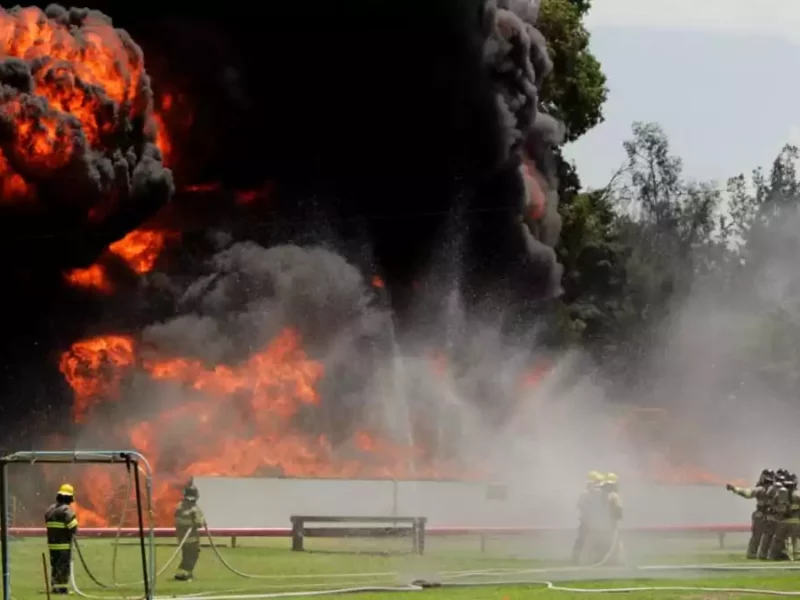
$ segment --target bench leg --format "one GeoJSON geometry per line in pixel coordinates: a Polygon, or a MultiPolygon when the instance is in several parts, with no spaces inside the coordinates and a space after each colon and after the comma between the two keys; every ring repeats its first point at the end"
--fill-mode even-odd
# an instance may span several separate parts
{"type": "Polygon", "coordinates": [[[232,536],[231,539],[231,547],[232,549],[237,547],[237,538],[236,536],[232,536]]]}
{"type": "Polygon", "coordinates": [[[412,530],[412,535],[414,550],[416,554],[420,555],[424,554],[425,544],[425,532],[424,525],[418,522],[414,522],[412,530]]]}
{"type": "Polygon", "coordinates": [[[292,551],[304,551],[303,528],[302,523],[298,522],[293,522],[292,531],[292,551]]]}

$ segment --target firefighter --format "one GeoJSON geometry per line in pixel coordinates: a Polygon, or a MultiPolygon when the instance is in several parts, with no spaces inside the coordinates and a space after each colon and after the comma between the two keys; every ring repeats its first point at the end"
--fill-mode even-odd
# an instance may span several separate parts
{"type": "Polygon", "coordinates": [[[614,473],[605,474],[599,486],[599,493],[594,497],[589,510],[588,544],[591,554],[591,566],[598,566],[612,564],[620,560],[620,548],[618,536],[618,525],[621,518],[621,505],[618,492],[618,478],[614,473]]]}
{"type": "Polygon", "coordinates": [[[769,548],[768,559],[780,561],[794,560],[796,555],[796,543],[800,530],[800,495],[797,491],[797,476],[790,472],[782,481],[783,485],[778,491],[775,502],[776,521],[775,532],[769,548]]]}
{"type": "Polygon", "coordinates": [[[608,554],[605,564],[618,564],[622,562],[622,546],[619,537],[620,522],[623,515],[621,499],[619,493],[618,476],[614,473],[608,473],[604,478],[602,488],[605,493],[605,498],[606,518],[609,524],[609,538],[606,546],[608,554]]]}
{"type": "Polygon", "coordinates": [[[184,489],[182,501],[177,506],[175,512],[175,523],[176,535],[180,543],[188,533],[182,548],[182,559],[174,579],[180,581],[191,581],[194,577],[193,572],[200,553],[200,544],[199,529],[205,526],[205,519],[202,511],[197,504],[200,494],[191,481],[184,489]]]}
{"type": "Polygon", "coordinates": [[[573,548],[572,555],[572,563],[579,564],[580,560],[589,530],[590,514],[593,502],[597,502],[601,493],[601,487],[603,476],[599,471],[589,471],[587,481],[585,487],[578,500],[579,524],[577,534],[573,548]]]}
{"type": "Polygon", "coordinates": [[[63,484],[58,490],[55,503],[50,506],[45,514],[45,521],[51,572],[51,590],[53,594],[64,595],[69,594],[69,581],[70,577],[72,540],[78,530],[78,521],[75,513],[70,505],[74,502],[74,487],[69,484],[63,484]]]}
{"type": "Polygon", "coordinates": [[[760,544],[758,551],[758,560],[769,560],[769,551],[775,531],[778,517],[776,513],[776,503],[779,493],[783,486],[784,476],[782,473],[786,469],[779,469],[776,473],[773,482],[767,486],[765,497],[765,521],[760,544]]]}
{"type": "Polygon", "coordinates": [[[756,507],[751,516],[751,536],[748,544],[746,556],[749,559],[757,559],[759,556],[759,547],[766,528],[768,504],[767,495],[768,490],[775,480],[775,473],[770,469],[763,469],[755,487],[749,488],[743,488],[735,486],[731,484],[726,484],[726,489],[744,498],[756,500],[756,507]]]}

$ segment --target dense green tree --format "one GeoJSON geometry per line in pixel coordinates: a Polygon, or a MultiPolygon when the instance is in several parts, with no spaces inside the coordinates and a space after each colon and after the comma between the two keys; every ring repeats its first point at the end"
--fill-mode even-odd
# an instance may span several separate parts
{"type": "Polygon", "coordinates": [[[793,394],[800,379],[800,272],[796,260],[800,253],[800,184],[796,166],[800,155],[796,147],[787,144],[779,153],[768,172],[761,168],[754,169],[750,177],[739,175],[728,180],[730,214],[726,232],[731,257],[728,270],[731,296],[736,297],[744,307],[742,319],[747,321],[751,334],[748,341],[745,365],[750,378],[756,379],[762,389],[771,389],[779,396],[793,394]]]}
{"type": "Polygon", "coordinates": [[[652,123],[634,123],[631,139],[625,142],[626,165],[603,190],[578,194],[561,208],[563,228],[558,254],[565,268],[561,315],[567,341],[577,342],[600,360],[606,373],[618,380],[642,372],[634,366],[644,364],[663,329],[671,309],[687,297],[697,282],[717,274],[728,253],[724,239],[720,234],[720,209],[723,197],[715,186],[685,181],[681,161],[671,151],[668,139],[660,127],[652,123]]]}
{"type": "Polygon", "coordinates": [[[624,266],[626,250],[619,241],[615,225],[616,217],[615,209],[604,190],[577,195],[562,211],[563,227],[558,252],[559,259],[564,268],[562,283],[564,290],[561,300],[569,317],[569,331],[572,338],[588,342],[601,340],[611,332],[617,317],[624,279],[624,266]]]}
{"type": "MultiPolygon", "coordinates": [[[[583,24],[583,20],[590,7],[590,0],[543,0],[540,11],[538,26],[545,37],[553,64],[553,70],[543,83],[541,102],[545,110],[564,123],[566,141],[574,141],[604,120],[602,110],[607,97],[607,83],[600,64],[589,49],[590,36],[583,24]]],[[[580,187],[580,180],[573,164],[568,163],[558,151],[556,156],[559,182],[559,193],[563,202],[567,204],[580,187]]]]}
{"type": "Polygon", "coordinates": [[[583,24],[583,19],[590,7],[589,0],[543,0],[540,11],[538,26],[545,37],[553,64],[553,72],[544,80],[542,92],[542,104],[547,111],[565,124],[567,141],[573,141],[603,121],[602,111],[607,95],[606,79],[600,64],[589,49],[590,36],[583,24]]]}

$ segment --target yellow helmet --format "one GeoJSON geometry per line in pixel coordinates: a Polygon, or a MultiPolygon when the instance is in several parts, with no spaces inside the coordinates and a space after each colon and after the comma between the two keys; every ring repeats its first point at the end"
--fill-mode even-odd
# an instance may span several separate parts
{"type": "Polygon", "coordinates": [[[58,495],[65,496],[74,497],[74,489],[72,485],[66,483],[61,485],[58,491],[58,495]]]}
{"type": "Polygon", "coordinates": [[[588,472],[588,481],[592,483],[597,483],[603,480],[603,474],[598,471],[593,470],[588,472]]]}
{"type": "Polygon", "coordinates": [[[618,483],[618,478],[617,474],[613,473],[607,473],[604,478],[605,483],[614,484],[618,483]]]}

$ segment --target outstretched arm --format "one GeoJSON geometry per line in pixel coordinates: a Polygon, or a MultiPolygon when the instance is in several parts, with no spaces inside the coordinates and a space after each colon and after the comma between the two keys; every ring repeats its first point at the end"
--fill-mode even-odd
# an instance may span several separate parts
{"type": "Polygon", "coordinates": [[[755,497],[759,488],[743,488],[735,486],[728,484],[725,488],[737,495],[747,499],[751,499],[755,497]]]}

